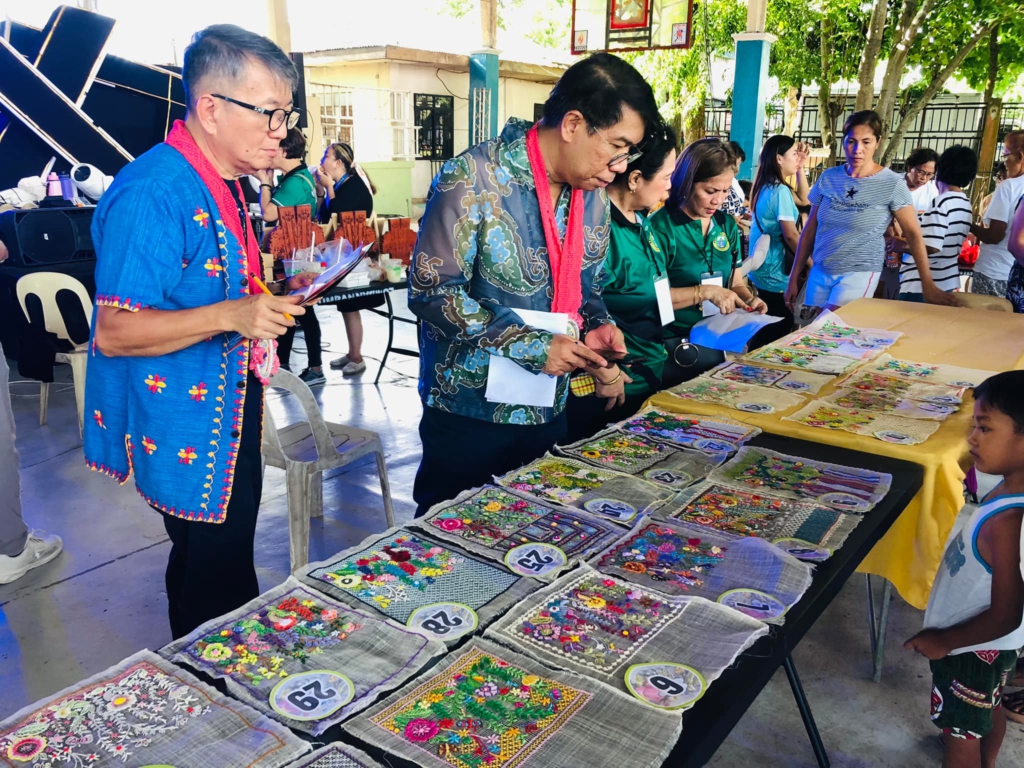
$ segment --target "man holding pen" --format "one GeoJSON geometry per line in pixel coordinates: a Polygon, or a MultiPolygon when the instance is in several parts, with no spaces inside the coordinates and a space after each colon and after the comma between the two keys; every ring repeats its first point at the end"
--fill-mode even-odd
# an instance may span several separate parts
{"type": "Polygon", "coordinates": [[[274,343],[305,311],[295,297],[267,295],[259,283],[260,257],[237,178],[269,168],[286,133],[298,121],[291,97],[298,78],[290,59],[271,41],[232,25],[216,25],[197,33],[184,55],[183,79],[188,99],[187,119],[174,125],[166,140],[121,171],[97,208],[92,231],[97,254],[97,290],[86,394],[85,457],[91,467],[125,484],[134,472],[137,491],[162,517],[172,544],[166,578],[172,636],[179,638],[208,620],[238,607],[259,594],[253,559],[254,535],[262,488],[261,440],[264,384],[275,367],[274,343]]]}

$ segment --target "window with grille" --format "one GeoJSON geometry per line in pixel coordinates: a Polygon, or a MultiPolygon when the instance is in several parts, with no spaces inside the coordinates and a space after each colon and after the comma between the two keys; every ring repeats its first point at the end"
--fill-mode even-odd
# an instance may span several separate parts
{"type": "Polygon", "coordinates": [[[415,94],[414,99],[415,119],[416,125],[419,129],[417,153],[418,158],[443,161],[453,157],[454,129],[454,97],[445,95],[423,94],[415,94]]]}
{"type": "Polygon", "coordinates": [[[324,146],[337,142],[343,142],[353,146],[353,128],[354,122],[353,93],[352,89],[343,87],[323,84],[309,83],[309,89],[312,94],[318,97],[320,102],[321,124],[324,146]]]}

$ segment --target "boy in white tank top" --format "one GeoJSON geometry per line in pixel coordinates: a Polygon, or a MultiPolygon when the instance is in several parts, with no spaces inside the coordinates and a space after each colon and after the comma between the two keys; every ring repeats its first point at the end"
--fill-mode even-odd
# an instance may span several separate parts
{"type": "Polygon", "coordinates": [[[904,648],[921,653],[932,662],[931,720],[946,734],[944,766],[994,766],[1006,729],[1006,712],[1001,705],[1003,689],[1015,669],[1018,651],[1024,644],[1024,580],[1021,569],[1022,523],[1024,516],[1024,370],[996,374],[975,389],[974,428],[968,440],[975,467],[982,472],[1003,476],[1003,480],[987,497],[965,524],[953,531],[931,593],[925,616],[925,629],[906,642],[904,648]]]}

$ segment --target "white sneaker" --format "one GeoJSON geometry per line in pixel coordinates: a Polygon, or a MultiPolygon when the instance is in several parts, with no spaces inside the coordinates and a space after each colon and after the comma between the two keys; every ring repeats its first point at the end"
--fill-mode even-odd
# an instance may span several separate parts
{"type": "Polygon", "coordinates": [[[346,354],[330,362],[330,368],[335,369],[342,369],[349,364],[350,360],[349,355],[346,354]]]}
{"type": "Polygon", "coordinates": [[[0,555],[0,584],[8,584],[20,578],[33,569],[49,562],[55,558],[61,553],[63,544],[61,538],[56,535],[46,535],[36,531],[31,531],[22,554],[15,556],[8,556],[0,555]]]}
{"type": "Polygon", "coordinates": [[[348,362],[342,369],[343,376],[346,377],[354,376],[361,373],[366,370],[366,365],[365,360],[358,362],[348,362]]]}

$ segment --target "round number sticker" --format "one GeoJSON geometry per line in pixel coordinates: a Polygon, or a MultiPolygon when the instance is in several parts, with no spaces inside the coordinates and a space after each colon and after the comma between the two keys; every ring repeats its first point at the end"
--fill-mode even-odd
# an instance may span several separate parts
{"type": "Polygon", "coordinates": [[[636,508],[624,502],[610,499],[591,499],[584,503],[584,507],[587,511],[622,522],[627,522],[636,516],[637,512],[636,508]]]}
{"type": "Polygon", "coordinates": [[[628,690],[637,698],[649,705],[660,709],[675,710],[691,707],[705,692],[707,687],[706,679],[696,670],[684,665],[669,662],[639,664],[631,666],[625,671],[625,683],[628,690]]]}
{"type": "Polygon", "coordinates": [[[791,555],[801,560],[813,562],[819,562],[828,559],[832,553],[830,549],[812,543],[798,538],[781,538],[773,541],[773,544],[779,547],[791,555]]]}
{"type": "Polygon", "coordinates": [[[957,411],[959,409],[954,406],[925,401],[919,404],[920,410],[926,412],[938,415],[948,415],[957,411]]]}
{"type": "Polygon", "coordinates": [[[959,397],[952,395],[935,395],[922,398],[924,402],[932,403],[940,405],[944,405],[951,406],[955,408],[961,405],[962,401],[959,397]]]}
{"type": "Polygon", "coordinates": [[[775,597],[767,593],[753,589],[734,589],[725,592],[719,596],[717,602],[737,610],[753,618],[763,621],[769,621],[780,617],[787,611],[787,607],[775,597]]]}
{"type": "Polygon", "coordinates": [[[845,512],[860,512],[867,511],[871,507],[870,502],[864,499],[848,493],[838,492],[832,492],[821,495],[816,500],[825,506],[838,511],[845,512]]]}
{"type": "Polygon", "coordinates": [[[355,691],[352,681],[344,675],[330,670],[311,670],[290,676],[279,682],[272,690],[269,697],[270,706],[278,713],[293,720],[306,721],[320,720],[329,716],[353,699],[355,691]]]}
{"type": "Polygon", "coordinates": [[[410,615],[407,624],[410,629],[433,639],[448,641],[456,639],[475,630],[478,625],[478,617],[475,611],[467,605],[453,602],[442,602],[419,607],[410,615]]]}
{"type": "Polygon", "coordinates": [[[952,381],[947,383],[950,386],[956,387],[971,388],[978,386],[975,382],[965,381],[952,381]]]}
{"type": "Polygon", "coordinates": [[[542,543],[530,543],[513,548],[506,554],[504,561],[509,568],[516,573],[526,576],[542,576],[555,571],[565,566],[567,562],[567,557],[563,550],[553,545],[542,543]]]}
{"type": "Polygon", "coordinates": [[[661,485],[680,488],[688,485],[693,481],[693,477],[685,473],[679,471],[664,469],[650,469],[645,472],[643,476],[644,478],[661,485]]]}
{"type": "Polygon", "coordinates": [[[806,391],[812,388],[810,383],[798,381],[782,381],[774,385],[779,388],[794,391],[806,391]]]}
{"type": "Polygon", "coordinates": [[[705,453],[715,455],[734,452],[739,449],[737,445],[729,441],[707,438],[702,438],[693,442],[693,447],[705,453]]]}
{"type": "Polygon", "coordinates": [[[883,441],[895,444],[912,444],[914,441],[911,436],[901,432],[890,430],[881,430],[874,433],[875,437],[883,441]]]}
{"type": "Polygon", "coordinates": [[[775,407],[769,404],[763,403],[753,403],[745,402],[743,403],[737,403],[735,407],[739,410],[754,413],[772,413],[775,411],[775,407]]]}

